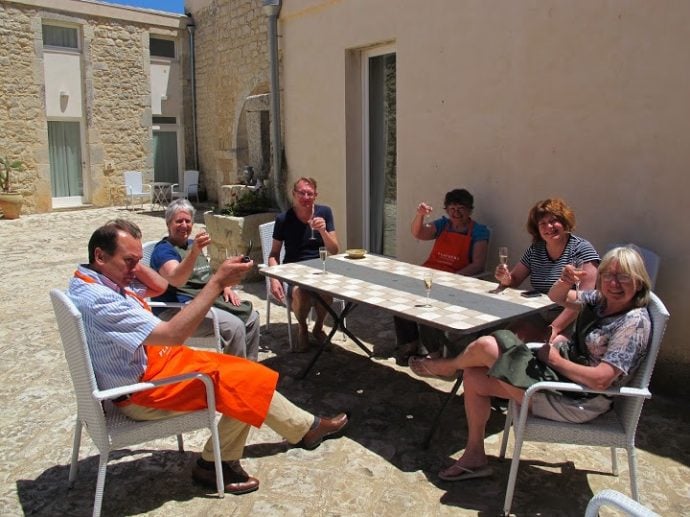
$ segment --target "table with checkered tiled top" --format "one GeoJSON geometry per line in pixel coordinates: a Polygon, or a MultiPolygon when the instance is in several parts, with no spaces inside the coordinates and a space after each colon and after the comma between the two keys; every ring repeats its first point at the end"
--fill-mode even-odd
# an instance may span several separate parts
{"type": "Polygon", "coordinates": [[[326,262],[327,274],[321,274],[322,262],[318,259],[269,267],[261,270],[263,274],[317,293],[342,299],[346,302],[345,308],[339,315],[319,297],[317,299],[329,310],[335,321],[329,337],[316,355],[314,361],[338,329],[342,330],[371,356],[370,352],[343,324],[344,317],[358,305],[368,305],[384,309],[395,315],[444,330],[460,333],[474,332],[522,317],[547,310],[555,305],[544,295],[533,298],[524,298],[519,290],[510,288],[493,294],[496,284],[479,279],[435,270],[376,255],[368,255],[360,259],[352,259],[343,254],[330,256],[326,262]],[[423,280],[424,272],[433,271],[433,284],[430,295],[429,308],[426,303],[423,280]]]}

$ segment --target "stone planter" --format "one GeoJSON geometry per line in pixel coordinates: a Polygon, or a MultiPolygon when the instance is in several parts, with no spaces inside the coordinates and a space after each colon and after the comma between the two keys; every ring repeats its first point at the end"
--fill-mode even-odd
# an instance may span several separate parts
{"type": "MultiPolygon", "coordinates": [[[[267,212],[249,215],[244,217],[238,217],[222,215],[206,212],[204,218],[206,228],[211,238],[211,243],[208,249],[212,269],[215,271],[226,256],[226,249],[230,252],[244,253],[251,239],[253,247],[250,257],[258,266],[262,261],[261,241],[258,228],[260,224],[272,221],[276,218],[276,212],[267,212]]],[[[257,269],[245,278],[249,281],[256,280],[260,277],[257,269]]]]}
{"type": "Polygon", "coordinates": [[[0,192],[0,210],[2,211],[4,219],[15,219],[19,218],[23,202],[23,198],[22,194],[15,192],[0,192]]]}

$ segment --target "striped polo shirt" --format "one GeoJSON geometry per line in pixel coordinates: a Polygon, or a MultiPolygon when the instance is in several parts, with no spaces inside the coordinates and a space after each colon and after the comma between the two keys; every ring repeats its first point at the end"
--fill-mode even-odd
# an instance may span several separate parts
{"type": "MultiPolygon", "coordinates": [[[[107,389],[138,382],[146,369],[147,363],[146,353],[142,343],[161,321],[144,308],[138,300],[123,293],[120,288],[106,277],[84,266],[79,266],[79,272],[93,279],[93,284],[76,277],[70,280],[67,294],[81,313],[85,329],[86,337],[97,383],[100,389],[107,389]]],[[[138,283],[128,287],[135,293],[144,295],[147,288],[138,283]]]]}
{"type": "Polygon", "coordinates": [[[532,244],[525,252],[520,261],[530,272],[530,281],[532,288],[546,294],[554,283],[560,278],[563,268],[577,259],[582,259],[582,263],[593,262],[596,267],[601,259],[593,246],[586,240],[571,233],[562,255],[553,261],[548,255],[545,241],[540,241],[532,244]]]}

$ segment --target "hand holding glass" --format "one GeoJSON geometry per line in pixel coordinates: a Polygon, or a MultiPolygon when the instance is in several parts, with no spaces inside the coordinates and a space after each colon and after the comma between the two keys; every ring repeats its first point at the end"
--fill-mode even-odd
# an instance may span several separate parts
{"type": "Polygon", "coordinates": [[[314,232],[313,223],[315,208],[313,204],[312,206],[312,210],[311,217],[308,222],[310,226],[310,229],[311,233],[309,239],[310,240],[316,240],[316,238],[314,232]]]}
{"type": "Polygon", "coordinates": [[[498,250],[499,260],[498,264],[503,267],[508,268],[508,248],[506,247],[499,247],[498,250]]]}
{"type": "Polygon", "coordinates": [[[573,272],[576,278],[575,284],[576,300],[579,298],[580,286],[580,279],[584,272],[583,267],[583,263],[582,259],[574,259],[570,262],[574,269],[573,272]]]}

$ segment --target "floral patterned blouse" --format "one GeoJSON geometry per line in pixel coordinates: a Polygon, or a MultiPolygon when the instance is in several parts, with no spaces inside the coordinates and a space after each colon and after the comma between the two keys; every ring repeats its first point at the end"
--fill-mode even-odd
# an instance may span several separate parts
{"type": "MultiPolygon", "coordinates": [[[[596,366],[603,361],[615,367],[621,373],[611,385],[615,387],[624,385],[639,365],[646,354],[651,328],[651,322],[647,309],[643,307],[632,309],[624,313],[615,314],[601,318],[590,328],[585,339],[585,344],[589,353],[589,366],[596,366]]],[[[581,291],[579,301],[590,306],[599,317],[606,308],[606,300],[599,291],[581,291]]]]}

